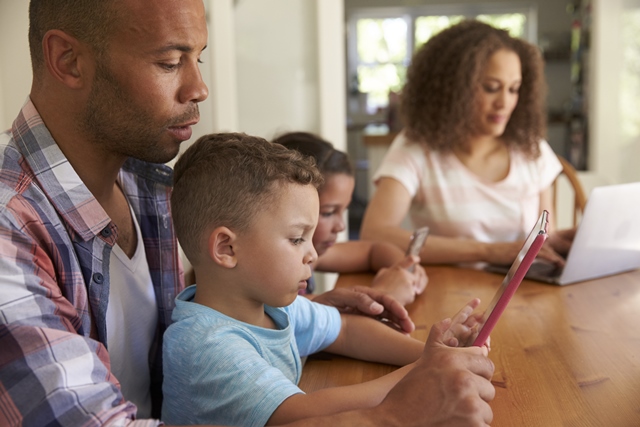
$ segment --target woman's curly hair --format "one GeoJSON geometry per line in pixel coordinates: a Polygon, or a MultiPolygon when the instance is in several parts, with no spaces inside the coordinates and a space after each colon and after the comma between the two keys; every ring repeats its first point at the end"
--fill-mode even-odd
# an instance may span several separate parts
{"type": "Polygon", "coordinates": [[[519,92],[519,99],[502,136],[508,144],[534,158],[539,156],[539,143],[546,133],[546,119],[544,109],[544,100],[546,89],[543,72],[544,63],[539,49],[526,41],[511,37],[507,32],[475,20],[466,20],[435,35],[416,52],[407,71],[407,82],[402,91],[401,108],[406,134],[410,140],[425,144],[427,148],[435,151],[468,150],[468,139],[475,129],[475,98],[485,66],[492,54],[501,49],[513,51],[519,56],[522,70],[522,82],[519,92]]]}

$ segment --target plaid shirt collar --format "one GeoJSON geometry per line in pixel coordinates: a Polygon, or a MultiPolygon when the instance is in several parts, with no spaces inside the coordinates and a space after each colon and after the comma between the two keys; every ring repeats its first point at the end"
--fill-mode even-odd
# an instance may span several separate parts
{"type": "Polygon", "coordinates": [[[33,177],[60,215],[82,240],[87,241],[93,238],[110,223],[110,219],[102,207],[85,185],[56,143],[29,97],[13,125],[12,135],[18,149],[28,165],[33,177]]]}

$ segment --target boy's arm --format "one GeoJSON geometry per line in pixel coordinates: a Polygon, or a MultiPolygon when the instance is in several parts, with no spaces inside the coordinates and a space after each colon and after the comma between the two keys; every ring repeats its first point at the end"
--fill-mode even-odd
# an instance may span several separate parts
{"type": "MultiPolygon", "coordinates": [[[[367,390],[361,390],[355,386],[327,389],[328,399],[337,394],[345,406],[350,402],[367,404],[363,407],[351,407],[349,411],[335,413],[327,412],[320,414],[319,409],[330,409],[325,406],[319,407],[321,394],[308,394],[314,398],[304,402],[303,395],[296,395],[284,401],[277,410],[296,403],[309,412],[296,421],[292,418],[279,418],[284,412],[272,417],[269,422],[272,426],[276,420],[289,423],[286,427],[308,427],[334,425],[383,426],[388,427],[489,425],[493,415],[488,403],[495,397],[495,389],[490,381],[495,367],[487,357],[488,349],[484,347],[454,348],[445,346],[446,334],[452,322],[448,319],[433,326],[421,357],[416,363],[389,374],[402,376],[379,404],[359,401],[359,396],[364,396],[369,389],[384,388],[388,384],[371,382],[363,383],[367,390]],[[339,390],[352,391],[346,397],[339,390]],[[313,407],[307,408],[307,403],[313,407]]],[[[290,408],[292,414],[297,412],[297,408],[290,408]]]]}
{"type": "Polygon", "coordinates": [[[324,351],[342,355],[362,360],[402,366],[416,361],[422,353],[424,348],[424,343],[409,336],[401,333],[379,321],[367,317],[347,314],[341,314],[342,326],[337,339],[328,347],[324,351]]]}
{"type": "Polygon", "coordinates": [[[307,419],[330,414],[334,414],[355,409],[370,408],[380,404],[387,394],[411,369],[414,365],[408,365],[386,375],[374,380],[354,385],[322,389],[308,394],[298,394],[288,397],[274,412],[266,425],[279,425],[303,419],[307,419]]]}

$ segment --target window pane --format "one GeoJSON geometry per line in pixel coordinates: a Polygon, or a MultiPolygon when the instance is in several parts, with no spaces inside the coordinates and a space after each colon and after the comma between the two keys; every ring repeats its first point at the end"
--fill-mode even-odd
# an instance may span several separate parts
{"type": "Polygon", "coordinates": [[[382,65],[372,66],[361,65],[358,67],[359,87],[360,92],[368,93],[367,106],[367,110],[372,113],[378,108],[385,107],[388,105],[388,95],[390,91],[399,91],[404,83],[406,74],[406,67],[401,64],[386,64],[382,65]]]}
{"type": "Polygon", "coordinates": [[[466,17],[459,15],[453,15],[451,16],[422,16],[417,18],[415,24],[415,48],[418,48],[430,38],[442,30],[463,20],[466,17]]]}
{"type": "Polygon", "coordinates": [[[358,63],[374,63],[401,62],[406,59],[407,49],[407,24],[403,18],[389,18],[387,19],[359,19],[357,23],[357,41],[358,63]]]}
{"type": "Polygon", "coordinates": [[[511,14],[497,14],[491,15],[485,14],[479,15],[475,18],[495,27],[507,30],[512,37],[518,37],[522,38],[524,35],[524,28],[526,20],[526,15],[519,13],[515,13],[511,14]]]}

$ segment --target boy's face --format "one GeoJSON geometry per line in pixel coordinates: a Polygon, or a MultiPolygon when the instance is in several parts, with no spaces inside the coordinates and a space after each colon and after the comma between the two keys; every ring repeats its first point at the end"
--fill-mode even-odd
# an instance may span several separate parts
{"type": "Polygon", "coordinates": [[[245,297],[271,306],[280,307],[291,304],[295,299],[299,290],[306,288],[306,281],[311,275],[311,265],[317,258],[317,254],[313,246],[312,237],[318,221],[319,203],[317,190],[310,185],[283,183],[276,190],[277,196],[268,201],[268,205],[257,214],[248,230],[239,234],[233,247],[237,257],[237,264],[235,268],[239,269],[241,284],[245,297]]]}

